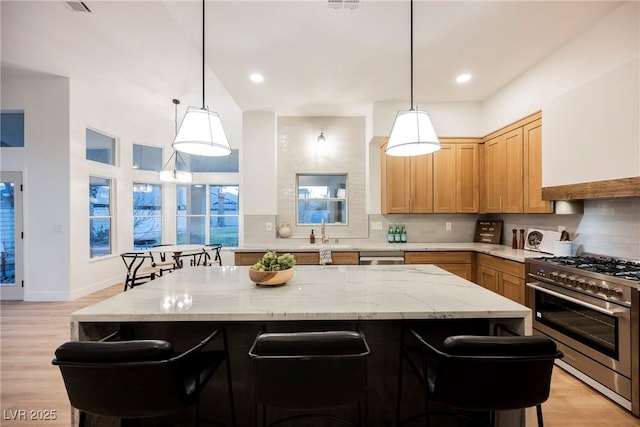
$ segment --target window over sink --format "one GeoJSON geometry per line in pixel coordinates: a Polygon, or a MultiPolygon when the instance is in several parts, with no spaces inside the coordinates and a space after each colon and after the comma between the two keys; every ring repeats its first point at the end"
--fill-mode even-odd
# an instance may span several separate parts
{"type": "Polygon", "coordinates": [[[325,224],[342,225],[348,225],[348,214],[347,174],[296,174],[296,186],[297,190],[296,199],[297,213],[296,211],[297,225],[314,224],[319,224],[324,220],[325,224]]]}

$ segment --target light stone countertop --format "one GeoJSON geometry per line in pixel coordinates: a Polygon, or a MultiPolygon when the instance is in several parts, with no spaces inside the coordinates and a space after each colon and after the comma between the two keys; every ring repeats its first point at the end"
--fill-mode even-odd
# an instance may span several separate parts
{"type": "Polygon", "coordinates": [[[213,321],[344,320],[449,319],[465,318],[486,319],[520,319],[520,325],[526,331],[531,331],[531,312],[528,308],[432,265],[394,265],[390,266],[296,266],[294,278],[285,285],[265,287],[256,285],[249,280],[248,267],[227,266],[203,267],[187,267],[168,274],[153,281],[75,312],[71,316],[72,322],[77,328],[78,322],[165,321],[213,321]]]}
{"type": "Polygon", "coordinates": [[[235,252],[265,252],[269,250],[274,250],[278,252],[288,251],[293,252],[313,252],[322,249],[329,249],[333,251],[454,251],[471,251],[491,255],[518,262],[524,262],[526,258],[533,258],[551,256],[550,254],[519,249],[513,249],[509,246],[481,243],[372,243],[368,242],[313,244],[306,243],[301,239],[278,239],[277,243],[251,243],[231,250],[235,252]]]}

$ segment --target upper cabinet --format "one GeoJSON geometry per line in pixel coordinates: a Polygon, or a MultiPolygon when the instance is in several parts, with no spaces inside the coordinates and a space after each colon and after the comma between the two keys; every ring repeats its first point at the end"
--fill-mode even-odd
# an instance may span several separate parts
{"type": "Polygon", "coordinates": [[[384,143],[381,147],[382,213],[477,213],[479,209],[479,175],[478,168],[480,139],[472,138],[459,139],[449,138],[441,138],[441,150],[433,154],[409,157],[401,157],[387,156],[384,152],[384,143]]]}
{"type": "Polygon", "coordinates": [[[406,157],[387,156],[384,152],[385,143],[381,144],[382,213],[548,213],[552,213],[552,203],[542,200],[542,124],[541,113],[536,113],[482,138],[440,138],[441,150],[429,155],[406,157]]]}
{"type": "Polygon", "coordinates": [[[381,167],[382,193],[381,201],[383,214],[402,213],[433,213],[433,155],[426,155],[407,157],[387,156],[384,151],[385,143],[381,145],[381,167]]]}
{"type": "Polygon", "coordinates": [[[542,200],[542,122],[540,113],[536,113],[485,137],[482,149],[482,196],[481,211],[489,213],[552,213],[552,204],[542,200]]]}
{"type": "Polygon", "coordinates": [[[524,200],[523,211],[526,213],[549,213],[553,211],[553,207],[551,202],[542,199],[542,120],[538,119],[528,124],[523,127],[523,167],[524,200]]]}
{"type": "Polygon", "coordinates": [[[433,213],[477,213],[479,209],[479,139],[463,139],[441,138],[441,150],[433,154],[433,213]]]}

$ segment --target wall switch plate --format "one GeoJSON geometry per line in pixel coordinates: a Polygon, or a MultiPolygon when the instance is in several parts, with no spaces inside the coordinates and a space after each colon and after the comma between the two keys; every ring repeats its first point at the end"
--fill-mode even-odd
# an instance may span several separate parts
{"type": "Polygon", "coordinates": [[[266,231],[272,231],[272,224],[271,222],[267,222],[266,221],[265,226],[266,231]]]}
{"type": "Polygon", "coordinates": [[[371,224],[371,230],[382,230],[382,222],[378,221],[372,221],[371,224]]]}
{"type": "Polygon", "coordinates": [[[445,226],[446,231],[451,231],[452,229],[452,224],[451,222],[447,222],[446,221],[445,226]]]}

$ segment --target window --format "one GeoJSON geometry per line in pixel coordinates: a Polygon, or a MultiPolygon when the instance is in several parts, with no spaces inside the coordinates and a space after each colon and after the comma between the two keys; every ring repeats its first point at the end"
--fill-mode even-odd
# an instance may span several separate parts
{"type": "Polygon", "coordinates": [[[176,240],[178,244],[206,244],[218,243],[228,247],[238,245],[239,208],[238,207],[239,185],[177,185],[177,233],[176,240]]]}
{"type": "Polygon", "coordinates": [[[133,250],[143,250],[156,245],[162,243],[162,186],[157,184],[134,183],[133,188],[133,250]]]}
{"type": "Polygon", "coordinates": [[[210,226],[209,239],[209,243],[219,243],[227,247],[234,247],[238,246],[239,205],[238,203],[239,187],[236,185],[212,185],[209,187],[210,201],[210,215],[209,222],[210,226]]]}
{"type": "Polygon", "coordinates": [[[177,218],[176,229],[177,233],[176,240],[177,244],[205,244],[205,222],[207,210],[206,199],[206,185],[177,185],[177,218]]]}
{"type": "Polygon", "coordinates": [[[115,161],[116,139],[112,137],[90,129],[86,129],[86,159],[111,165],[115,165],[115,161]]]}
{"type": "Polygon", "coordinates": [[[347,174],[297,174],[297,219],[298,225],[311,224],[317,224],[323,221],[328,224],[340,224],[344,225],[348,224],[347,211],[347,174]]]}
{"type": "Polygon", "coordinates": [[[112,180],[107,178],[94,177],[90,177],[89,194],[90,248],[90,258],[95,258],[111,254],[111,229],[112,221],[111,202],[112,196],[111,192],[112,184],[112,180]]]}
{"type": "Polygon", "coordinates": [[[0,147],[24,147],[24,112],[2,112],[0,115],[0,147]]]}
{"type": "Polygon", "coordinates": [[[161,172],[163,166],[162,159],[162,148],[148,146],[137,144],[133,144],[133,169],[161,172]]]}
{"type": "Polygon", "coordinates": [[[220,173],[239,172],[239,149],[232,149],[232,153],[228,156],[214,157],[200,156],[183,153],[181,155],[190,172],[216,172],[220,173]]]}

